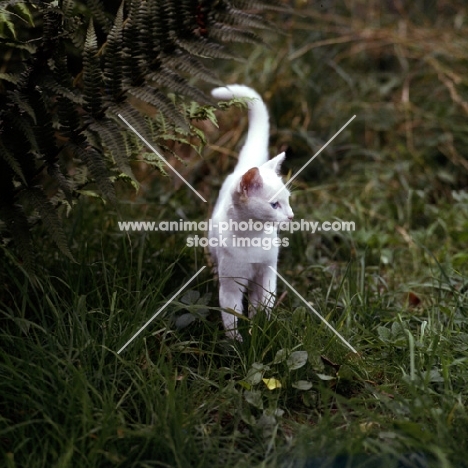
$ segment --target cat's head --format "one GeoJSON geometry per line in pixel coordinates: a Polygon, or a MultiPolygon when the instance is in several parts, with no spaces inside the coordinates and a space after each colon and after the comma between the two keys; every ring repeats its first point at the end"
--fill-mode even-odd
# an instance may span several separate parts
{"type": "Polygon", "coordinates": [[[268,161],[259,167],[253,167],[243,174],[238,184],[237,189],[238,201],[236,205],[242,212],[242,217],[246,219],[254,219],[262,221],[281,222],[288,222],[292,219],[294,215],[289,203],[289,199],[290,193],[282,181],[279,175],[280,167],[285,158],[285,152],[268,161]]]}

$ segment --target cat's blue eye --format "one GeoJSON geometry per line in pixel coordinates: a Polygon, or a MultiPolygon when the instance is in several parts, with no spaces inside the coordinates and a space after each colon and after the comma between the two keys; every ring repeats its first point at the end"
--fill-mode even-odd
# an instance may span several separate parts
{"type": "Polygon", "coordinates": [[[270,205],[271,205],[273,209],[277,209],[279,206],[279,202],[273,202],[275,203],[270,203],[270,205]]]}

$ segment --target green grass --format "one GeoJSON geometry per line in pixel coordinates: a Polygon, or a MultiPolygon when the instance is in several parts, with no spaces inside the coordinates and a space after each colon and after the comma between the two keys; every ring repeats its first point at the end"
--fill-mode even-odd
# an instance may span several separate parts
{"type": "Polygon", "coordinates": [[[142,189],[138,195],[121,192],[119,207],[103,206],[98,199],[82,199],[64,222],[76,264],[60,256],[40,226],[34,232],[38,253],[38,282],[31,284],[12,246],[2,246],[0,278],[0,450],[3,466],[12,467],[331,467],[463,467],[468,454],[468,262],[468,196],[466,192],[466,116],[463,109],[468,75],[466,60],[456,54],[462,44],[468,50],[466,27],[453,28],[456,11],[434,16],[431,8],[406,12],[406,37],[395,33],[399,15],[390,11],[359,10],[359,1],[352,10],[338,5],[335,12],[302,9],[303,18],[283,18],[294,32],[289,38],[268,35],[269,48],[250,48],[247,64],[222,65],[226,80],[251,84],[266,96],[272,115],[272,153],[290,145],[285,173],[297,171],[353,114],[358,115],[349,128],[294,181],[291,202],[296,218],[320,221],[337,219],[356,222],[356,232],[290,234],[290,247],[280,253],[279,272],[360,352],[356,356],[315,317],[280,279],[277,293],[282,298],[269,322],[260,312],[253,321],[241,320],[242,344],[227,341],[220,326],[216,283],[207,267],[120,355],[117,351],[207,262],[202,249],[187,249],[183,233],[122,234],[117,229],[117,220],[206,220],[220,184],[234,163],[233,151],[240,143],[246,122],[242,109],[220,117],[221,130],[204,127],[212,147],[207,148],[203,159],[186,149],[191,169],[183,173],[210,202],[204,207],[186,187],[175,188],[173,180],[139,168],[142,189]],[[425,45],[442,34],[452,34],[431,56],[425,45]],[[411,100],[402,101],[409,82],[411,100]],[[308,47],[323,40],[329,45],[308,47]]]}
{"type": "MultiPolygon", "coordinates": [[[[116,352],[203,263],[202,253],[184,250],[184,235],[131,235],[129,239],[112,228],[118,214],[91,201],[84,202],[70,223],[70,233],[83,243],[75,247],[80,263],[48,259],[48,270],[35,289],[10,261],[6,261],[4,280],[9,287],[2,292],[2,359],[1,364],[2,424],[0,438],[7,466],[306,466],[307,460],[327,466],[355,459],[354,467],[370,463],[374,454],[376,466],[395,466],[398,458],[415,467],[420,460],[433,466],[463,466],[468,429],[466,409],[468,369],[467,349],[466,278],[449,263],[454,247],[441,242],[454,234],[453,225],[409,248],[395,233],[389,216],[386,228],[369,225],[353,233],[310,239],[310,233],[294,234],[280,264],[280,272],[359,350],[357,357],[308,312],[290,290],[269,322],[259,313],[252,324],[242,320],[243,344],[226,341],[217,320],[216,286],[206,270],[188,287],[209,301],[205,307],[195,293],[183,294],[118,356],[116,352]],[[188,327],[178,331],[174,317],[191,312],[199,318],[188,327]],[[307,358],[297,370],[286,358],[292,352],[307,358]],[[280,381],[281,388],[269,389],[262,378],[280,381]],[[415,307],[407,303],[410,290],[422,302],[415,307]],[[212,313],[199,313],[207,307],[212,313]]],[[[345,218],[345,210],[324,187],[319,190],[324,198],[313,219],[345,218]]],[[[297,191],[292,202],[307,213],[306,194],[297,191]]],[[[382,212],[395,208],[390,202],[382,201],[382,212]]],[[[449,207],[435,217],[450,217],[449,207]]],[[[288,290],[280,281],[279,293],[288,290]]],[[[45,240],[45,252],[52,248],[45,240]]],[[[356,215],[356,223],[365,222],[356,215]]]]}

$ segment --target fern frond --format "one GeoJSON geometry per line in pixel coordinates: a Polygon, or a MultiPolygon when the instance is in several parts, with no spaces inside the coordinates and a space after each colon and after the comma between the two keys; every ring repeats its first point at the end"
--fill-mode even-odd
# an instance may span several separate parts
{"type": "Polygon", "coordinates": [[[36,118],[35,113],[32,107],[29,102],[27,95],[25,93],[18,91],[16,92],[10,91],[7,92],[7,97],[11,102],[15,104],[17,108],[19,113],[21,114],[25,113],[30,116],[34,123],[36,123],[36,118]]]}
{"type": "Polygon", "coordinates": [[[140,70],[144,73],[151,62],[155,55],[154,48],[154,43],[151,36],[151,29],[153,25],[149,16],[149,5],[151,2],[144,1],[142,2],[137,2],[138,8],[133,17],[138,33],[139,54],[136,58],[138,61],[140,70]]]}
{"type": "Polygon", "coordinates": [[[70,17],[74,15],[75,13],[75,2],[72,0],[62,0],[62,4],[61,8],[62,12],[65,17],[70,17]]]}
{"type": "Polygon", "coordinates": [[[2,26],[0,29],[0,39],[6,39],[10,36],[16,40],[17,36],[15,25],[15,23],[11,20],[12,12],[7,11],[5,7],[5,9],[0,9],[0,23],[2,26]],[[3,28],[4,25],[7,31],[3,28]],[[6,31],[10,32],[8,35],[6,31]]]}
{"type": "Polygon", "coordinates": [[[198,26],[197,22],[198,6],[197,2],[190,0],[181,0],[178,2],[167,2],[166,7],[168,15],[168,25],[171,36],[181,38],[189,39],[193,37],[193,32],[198,26]]]}
{"type": "Polygon", "coordinates": [[[189,76],[199,78],[206,82],[220,86],[222,83],[213,71],[208,68],[195,56],[184,54],[179,50],[171,56],[165,57],[162,61],[175,70],[185,73],[189,76]]]}
{"type": "Polygon", "coordinates": [[[43,75],[38,78],[36,83],[42,87],[47,89],[51,95],[55,95],[65,97],[69,101],[71,105],[83,105],[84,103],[83,96],[74,90],[59,83],[55,77],[49,74],[50,75],[43,75]]]}
{"type": "Polygon", "coordinates": [[[50,62],[51,74],[44,74],[40,76],[38,81],[40,85],[48,88],[52,95],[58,94],[57,95],[65,97],[73,103],[80,105],[83,105],[83,95],[75,88],[73,86],[71,77],[67,67],[67,58],[61,52],[60,55],[56,54],[50,62]]]}
{"type": "Polygon", "coordinates": [[[212,103],[212,99],[207,96],[198,89],[190,85],[186,79],[173,71],[165,67],[163,67],[156,73],[148,74],[147,79],[160,85],[167,87],[171,92],[180,94],[192,98],[196,101],[199,101],[203,103],[212,103]]]}
{"type": "MultiPolygon", "coordinates": [[[[146,151],[141,154],[142,159],[145,163],[149,165],[157,168],[163,176],[168,177],[169,175],[167,166],[158,155],[151,151],[146,151]]],[[[165,145],[161,145],[157,147],[158,153],[164,154],[168,149],[165,145]]],[[[176,155],[176,157],[181,158],[176,155]]]]}
{"type": "Polygon", "coordinates": [[[20,79],[20,75],[19,74],[7,73],[0,73],[0,81],[2,80],[11,83],[16,84],[18,83],[20,79]]]}
{"type": "Polygon", "coordinates": [[[158,1],[149,2],[149,9],[147,21],[151,22],[154,19],[154,24],[148,24],[148,29],[152,32],[150,37],[153,45],[155,53],[163,52],[169,56],[176,48],[170,26],[171,19],[170,18],[171,13],[170,12],[172,6],[170,2],[158,1]]]}
{"type": "Polygon", "coordinates": [[[27,43],[12,42],[7,40],[2,40],[2,45],[6,48],[22,50],[28,52],[32,55],[37,49],[37,45],[33,44],[27,43]]]}
{"type": "MultiPolygon", "coordinates": [[[[114,161],[112,165],[128,177],[133,177],[128,158],[130,152],[141,154],[142,143],[122,125],[116,114],[122,114],[141,135],[163,143],[167,140],[193,144],[196,129],[191,129],[189,120],[213,115],[213,106],[191,107],[172,98],[173,93],[185,96],[198,103],[210,103],[211,99],[191,83],[190,79],[195,77],[211,83],[220,84],[213,71],[203,64],[203,58],[238,59],[222,45],[227,42],[261,42],[251,29],[268,27],[268,22],[256,9],[274,9],[281,4],[281,0],[272,0],[268,6],[259,0],[132,0],[126,9],[122,1],[119,8],[107,0],[61,0],[52,2],[35,2],[34,7],[42,16],[42,35],[37,41],[17,42],[7,25],[3,27],[9,39],[1,46],[12,49],[25,62],[16,67],[23,70],[22,75],[0,73],[0,121],[2,125],[0,147],[0,205],[9,207],[9,229],[18,221],[27,232],[27,221],[24,215],[11,208],[19,193],[24,193],[24,200],[34,206],[46,225],[54,232],[55,241],[67,256],[71,255],[60,227],[59,212],[39,187],[31,189],[34,184],[47,180],[44,168],[59,186],[57,199],[67,198],[71,206],[77,184],[95,183],[104,195],[113,202],[115,195],[109,169],[111,155],[114,161]],[[76,164],[74,174],[69,176],[59,163],[73,160],[76,164]],[[90,15],[94,20],[84,25],[90,15]]],[[[31,24],[30,5],[19,0],[6,0],[0,8],[0,16],[6,5],[18,4],[27,25],[31,24]]],[[[165,171],[158,157],[151,162],[165,171]]],[[[203,133],[198,133],[199,141],[203,142],[203,133]]],[[[167,151],[171,151],[172,144],[166,144],[167,151]]],[[[22,242],[26,245],[28,241],[25,236],[22,242]]]]}
{"type": "Polygon", "coordinates": [[[102,96],[101,91],[103,88],[103,83],[100,65],[98,55],[97,57],[98,49],[97,40],[92,20],[90,22],[85,43],[83,65],[84,103],[85,110],[92,116],[99,118],[102,113],[102,96]]]}
{"type": "Polygon", "coordinates": [[[21,7],[25,7],[24,2],[25,4],[24,0],[4,0],[2,3],[2,9],[6,9],[8,7],[19,5],[17,6],[21,7]]]}
{"type": "Polygon", "coordinates": [[[0,136],[4,153],[4,160],[8,162],[7,166],[0,165],[0,203],[2,198],[8,198],[14,191],[13,186],[8,185],[12,182],[13,174],[18,175],[23,183],[27,184],[30,179],[36,172],[36,163],[34,153],[38,151],[38,145],[35,141],[35,134],[31,134],[31,130],[32,124],[25,119],[21,119],[17,113],[16,109],[13,105],[11,109],[4,109],[4,113],[0,111],[0,120],[2,124],[0,128],[0,136]],[[10,194],[1,190],[10,187],[10,194]],[[29,134],[30,140],[24,135],[29,134]],[[9,171],[13,168],[13,172],[9,171]]]}
{"type": "Polygon", "coordinates": [[[125,140],[121,132],[121,129],[113,122],[109,120],[101,122],[94,122],[89,128],[99,134],[100,138],[114,160],[120,171],[135,181],[135,178],[129,165],[127,149],[125,140]]]}
{"type": "Polygon", "coordinates": [[[94,121],[87,125],[86,127],[79,136],[82,139],[75,139],[75,142],[83,141],[84,146],[88,147],[89,146],[96,150],[98,154],[102,156],[105,162],[105,158],[103,157],[102,150],[101,139],[99,135],[95,132],[91,131],[90,128],[93,123],[98,121],[94,121]]]}
{"type": "Polygon", "coordinates": [[[73,190],[70,182],[64,174],[60,168],[59,164],[55,164],[48,167],[48,174],[57,182],[59,187],[63,192],[67,200],[70,205],[72,204],[73,190]]]}
{"type": "Polygon", "coordinates": [[[200,36],[197,40],[186,40],[179,38],[175,39],[176,44],[180,46],[184,50],[190,53],[199,57],[212,58],[230,59],[231,60],[240,61],[239,57],[225,50],[225,47],[220,44],[200,36]]]}
{"type": "Polygon", "coordinates": [[[220,41],[237,42],[244,43],[261,44],[262,42],[261,38],[253,32],[240,29],[220,23],[214,23],[210,29],[210,37],[220,41]]]}
{"type": "Polygon", "coordinates": [[[24,115],[20,115],[15,112],[11,112],[8,117],[9,120],[16,130],[17,131],[21,132],[23,137],[28,141],[33,151],[39,151],[39,147],[33,127],[33,125],[24,115]]]}
{"type": "Polygon", "coordinates": [[[4,221],[6,228],[12,237],[15,245],[17,246],[20,257],[23,263],[24,268],[27,273],[34,275],[36,271],[35,255],[29,229],[29,224],[26,216],[21,206],[17,204],[8,205],[4,204],[0,204],[0,218],[4,221]]]}
{"type": "Polygon", "coordinates": [[[109,18],[105,11],[105,8],[100,0],[85,0],[92,14],[93,18],[95,18],[97,23],[101,26],[106,33],[110,30],[112,26],[112,22],[109,18]]]}
{"type": "Polygon", "coordinates": [[[113,26],[108,36],[104,56],[104,77],[106,93],[106,99],[113,102],[116,101],[118,102],[124,99],[123,88],[123,72],[122,68],[123,64],[122,53],[121,49],[123,37],[123,1],[117,13],[113,26]]]}
{"type": "MultiPolygon", "coordinates": [[[[150,130],[147,124],[146,120],[141,113],[136,110],[129,102],[126,102],[108,107],[107,116],[117,122],[121,123],[121,125],[125,125],[121,120],[118,116],[119,114],[123,116],[135,130],[139,132],[143,136],[148,134],[150,130]]],[[[129,129],[125,126],[122,128],[129,129]]]]}
{"type": "Polygon", "coordinates": [[[242,10],[274,11],[286,13],[290,13],[294,10],[291,7],[280,0],[270,0],[267,4],[261,1],[253,0],[230,0],[230,3],[235,7],[242,10]]]}
{"type": "Polygon", "coordinates": [[[26,186],[27,183],[25,176],[19,162],[13,153],[9,149],[5,147],[1,138],[0,139],[0,158],[2,158],[16,175],[20,178],[26,186]]]}
{"type": "Polygon", "coordinates": [[[83,20],[76,3],[72,0],[62,0],[62,5],[61,9],[63,16],[63,23],[64,33],[66,37],[70,39],[73,45],[79,50],[83,49],[86,36],[82,32],[83,20]]]}
{"type": "Polygon", "coordinates": [[[58,9],[51,7],[43,10],[43,21],[42,40],[36,55],[35,58],[39,63],[52,57],[56,50],[60,35],[62,31],[62,14],[58,9]]]}
{"type": "Polygon", "coordinates": [[[55,131],[53,127],[52,117],[51,113],[44,102],[44,95],[37,93],[31,95],[30,102],[34,109],[36,117],[36,124],[34,127],[34,132],[37,143],[37,151],[42,158],[49,164],[56,164],[58,153],[59,152],[55,135],[55,131]]]}
{"type": "Polygon", "coordinates": [[[46,229],[62,253],[73,261],[74,259],[68,246],[61,222],[57,213],[56,209],[49,201],[40,187],[34,187],[24,191],[22,197],[25,201],[30,203],[38,212],[46,229]]]}
{"type": "Polygon", "coordinates": [[[144,56],[141,46],[140,39],[140,33],[138,27],[138,9],[137,2],[132,2],[131,5],[129,16],[125,22],[123,30],[123,44],[122,53],[123,65],[122,69],[125,86],[141,86],[144,82],[144,77],[141,71],[140,66],[141,60],[144,56]]]}
{"type": "Polygon", "coordinates": [[[148,86],[138,88],[131,88],[129,92],[132,96],[144,102],[152,105],[157,109],[162,112],[178,126],[187,129],[187,123],[171,100],[163,93],[155,88],[148,86]]]}
{"type": "Polygon", "coordinates": [[[79,143],[71,141],[64,145],[64,149],[68,149],[79,159],[85,164],[99,189],[111,202],[115,202],[115,194],[113,186],[109,178],[109,173],[103,157],[97,150],[89,145],[85,146],[86,143],[79,143]]]}
{"type": "Polygon", "coordinates": [[[229,4],[225,3],[214,10],[209,22],[211,27],[211,22],[224,24],[232,26],[239,26],[243,28],[243,30],[247,30],[247,28],[266,29],[271,29],[272,25],[264,18],[258,15],[244,11],[241,9],[236,8],[229,4]]]}
{"type": "Polygon", "coordinates": [[[66,138],[70,138],[80,132],[81,122],[76,108],[73,103],[68,98],[60,95],[57,99],[57,112],[59,124],[59,130],[62,136],[66,138]]]}

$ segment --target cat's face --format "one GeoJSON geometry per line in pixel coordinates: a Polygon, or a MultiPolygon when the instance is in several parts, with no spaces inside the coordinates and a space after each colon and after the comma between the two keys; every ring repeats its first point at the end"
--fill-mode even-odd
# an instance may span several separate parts
{"type": "Polygon", "coordinates": [[[290,192],[285,187],[281,179],[278,175],[281,163],[284,161],[285,153],[284,152],[257,168],[253,168],[246,172],[242,177],[239,184],[238,189],[239,198],[237,206],[242,212],[243,219],[253,219],[265,222],[288,222],[292,219],[294,215],[289,203],[290,192]]]}

